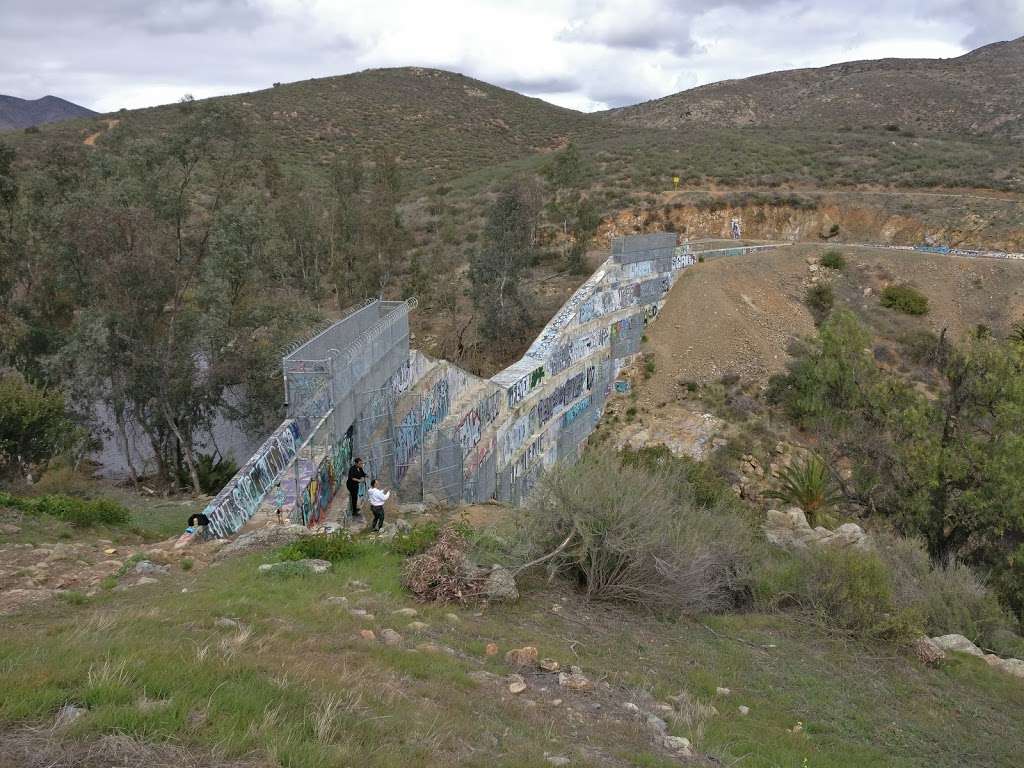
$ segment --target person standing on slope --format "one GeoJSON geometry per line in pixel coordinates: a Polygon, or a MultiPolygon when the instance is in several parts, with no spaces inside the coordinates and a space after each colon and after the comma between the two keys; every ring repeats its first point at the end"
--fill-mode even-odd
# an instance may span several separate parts
{"type": "Polygon", "coordinates": [[[363,468],[363,463],[362,459],[357,457],[349,469],[346,484],[350,497],[351,514],[353,518],[357,518],[361,516],[358,509],[358,496],[360,483],[366,478],[366,474],[363,468]]]}
{"type": "Polygon", "coordinates": [[[384,523],[384,506],[390,495],[390,490],[385,491],[377,487],[377,479],[372,479],[368,492],[368,495],[373,515],[370,531],[380,531],[384,523]]]}

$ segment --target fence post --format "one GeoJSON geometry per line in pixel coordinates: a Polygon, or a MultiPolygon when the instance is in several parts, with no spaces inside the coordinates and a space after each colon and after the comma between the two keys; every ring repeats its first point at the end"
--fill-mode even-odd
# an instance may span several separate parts
{"type": "MultiPolygon", "coordinates": [[[[295,500],[295,511],[300,512],[300,473],[299,466],[301,459],[301,445],[299,449],[296,453],[294,460],[295,500]]],[[[301,515],[302,525],[306,524],[304,512],[301,515]]]]}
{"type": "Polygon", "coordinates": [[[419,437],[420,469],[420,501],[423,502],[425,498],[425,480],[426,470],[425,457],[424,434],[425,435],[422,408],[420,410],[420,417],[418,421],[419,437]]]}

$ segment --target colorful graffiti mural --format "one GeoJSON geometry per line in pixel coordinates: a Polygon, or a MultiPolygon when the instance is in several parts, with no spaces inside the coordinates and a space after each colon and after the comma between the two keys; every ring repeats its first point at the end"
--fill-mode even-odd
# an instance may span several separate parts
{"type": "Polygon", "coordinates": [[[216,535],[224,536],[234,532],[250,519],[277,477],[293,459],[301,443],[300,428],[295,421],[287,421],[279,427],[203,511],[210,518],[210,531],[216,535]]]}

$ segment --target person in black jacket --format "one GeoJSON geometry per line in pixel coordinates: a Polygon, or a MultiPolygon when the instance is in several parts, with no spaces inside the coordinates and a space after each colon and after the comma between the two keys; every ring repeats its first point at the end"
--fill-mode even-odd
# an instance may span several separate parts
{"type": "Polygon", "coordinates": [[[362,459],[357,457],[349,470],[346,486],[350,496],[351,514],[354,518],[360,516],[357,504],[358,498],[359,485],[366,477],[366,473],[363,468],[363,463],[362,459]]]}

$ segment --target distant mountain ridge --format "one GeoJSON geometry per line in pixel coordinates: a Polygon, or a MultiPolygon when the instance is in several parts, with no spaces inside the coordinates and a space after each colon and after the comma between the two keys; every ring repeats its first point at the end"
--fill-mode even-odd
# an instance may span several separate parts
{"type": "Polygon", "coordinates": [[[888,59],[847,62],[819,68],[787,70],[709,84],[647,102],[599,113],[608,119],[646,128],[679,128],[691,126],[809,127],[842,129],[894,125],[900,129],[927,133],[974,134],[1024,138],[1024,36],[1008,42],[994,43],[952,59],[888,59]]]}
{"type": "Polygon", "coordinates": [[[52,95],[33,100],[28,100],[0,94],[0,131],[16,130],[38,125],[57,122],[74,118],[96,116],[97,112],[52,95]]]}

